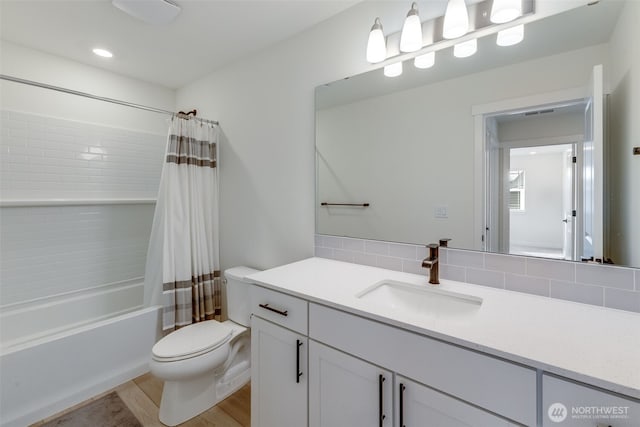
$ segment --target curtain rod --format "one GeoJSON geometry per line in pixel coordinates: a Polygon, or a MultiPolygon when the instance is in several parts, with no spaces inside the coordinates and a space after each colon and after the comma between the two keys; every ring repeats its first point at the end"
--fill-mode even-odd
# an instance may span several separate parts
{"type": "MultiPolygon", "coordinates": [[[[156,108],[115,99],[91,94],[86,92],[78,91],[25,79],[15,77],[7,75],[0,74],[0,79],[23,84],[29,85],[51,90],[79,96],[97,100],[116,104],[153,112],[170,115],[174,117],[178,117],[178,113],[167,110],[156,108]]],[[[219,125],[218,121],[204,119],[197,117],[192,117],[189,119],[194,119],[201,122],[219,125]]]]}

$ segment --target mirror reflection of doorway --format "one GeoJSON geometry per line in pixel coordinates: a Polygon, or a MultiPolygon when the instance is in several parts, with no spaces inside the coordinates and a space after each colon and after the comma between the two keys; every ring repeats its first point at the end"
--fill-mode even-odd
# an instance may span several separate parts
{"type": "Polygon", "coordinates": [[[574,259],[574,222],[573,211],[576,198],[575,191],[573,154],[575,149],[575,144],[558,144],[543,146],[512,148],[508,150],[508,173],[502,173],[509,180],[505,185],[508,192],[509,226],[509,253],[523,255],[562,259],[574,259]]]}

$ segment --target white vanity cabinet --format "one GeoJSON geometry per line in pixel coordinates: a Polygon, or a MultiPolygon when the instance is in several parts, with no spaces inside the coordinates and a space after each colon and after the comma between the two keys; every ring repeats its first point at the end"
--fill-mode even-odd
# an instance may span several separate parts
{"type": "Polygon", "coordinates": [[[396,427],[429,427],[433,426],[444,427],[510,427],[515,425],[499,417],[406,378],[401,376],[396,376],[396,390],[395,397],[396,427]]]}
{"type": "Polygon", "coordinates": [[[386,370],[316,342],[310,340],[309,357],[309,427],[392,427],[393,423],[392,407],[393,403],[393,374],[386,370]]]}
{"type": "Polygon", "coordinates": [[[306,335],[307,305],[306,301],[261,288],[256,287],[251,293],[252,314],[251,323],[251,389],[252,427],[306,426],[308,417],[308,372],[307,368],[308,352],[308,339],[306,335]]]}
{"type": "Polygon", "coordinates": [[[543,427],[555,426],[570,427],[638,427],[640,418],[640,402],[584,385],[565,380],[548,374],[544,374],[542,384],[543,406],[543,427]]]}

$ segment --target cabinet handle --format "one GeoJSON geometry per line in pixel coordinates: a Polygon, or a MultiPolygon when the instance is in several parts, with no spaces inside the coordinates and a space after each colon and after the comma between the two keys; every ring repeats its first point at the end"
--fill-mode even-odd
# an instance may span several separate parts
{"type": "Polygon", "coordinates": [[[300,370],[300,348],[303,344],[301,340],[296,340],[296,383],[300,383],[300,378],[303,374],[300,370]]]}
{"type": "Polygon", "coordinates": [[[404,392],[406,388],[404,384],[400,383],[399,388],[399,423],[400,427],[406,427],[404,424],[404,392]]]}
{"type": "Polygon", "coordinates": [[[259,304],[259,307],[276,313],[283,316],[288,316],[288,311],[286,310],[283,311],[270,307],[269,304],[259,304]]]}
{"type": "Polygon", "coordinates": [[[379,427],[383,427],[383,422],[386,417],[383,412],[383,382],[385,381],[385,377],[381,374],[379,376],[379,427]]]}

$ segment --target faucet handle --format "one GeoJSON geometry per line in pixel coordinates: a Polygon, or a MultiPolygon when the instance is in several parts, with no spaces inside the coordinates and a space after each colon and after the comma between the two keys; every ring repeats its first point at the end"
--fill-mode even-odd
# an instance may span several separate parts
{"type": "Polygon", "coordinates": [[[439,245],[442,247],[448,247],[448,242],[452,239],[450,238],[441,238],[439,241],[439,245]]]}
{"type": "Polygon", "coordinates": [[[439,246],[438,244],[432,243],[427,245],[427,248],[434,249],[438,248],[439,246]]]}

